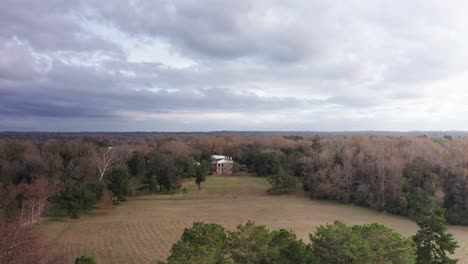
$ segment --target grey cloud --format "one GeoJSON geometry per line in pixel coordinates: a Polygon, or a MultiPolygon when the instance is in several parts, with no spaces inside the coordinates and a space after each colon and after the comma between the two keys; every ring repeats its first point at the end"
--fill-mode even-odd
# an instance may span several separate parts
{"type": "MultiPolygon", "coordinates": [[[[158,81],[142,77],[129,77],[116,73],[119,69],[112,69],[111,73],[99,71],[93,67],[75,66],[67,65],[55,60],[50,71],[33,80],[28,81],[24,80],[21,85],[2,90],[3,94],[0,98],[0,113],[5,115],[26,116],[69,117],[111,117],[115,111],[141,111],[161,113],[165,111],[191,110],[206,111],[239,111],[278,110],[298,107],[309,103],[304,100],[293,98],[271,97],[263,98],[251,93],[241,94],[226,88],[221,88],[185,89],[174,91],[167,89],[152,91],[148,89],[149,81],[157,82],[158,81]],[[144,87],[135,91],[133,87],[144,87]]],[[[7,88],[9,87],[6,82],[0,80],[0,85],[7,88]]],[[[184,72],[178,72],[178,76],[184,77],[184,72]]],[[[153,69],[160,69],[156,65],[153,69]]],[[[178,78],[174,74],[174,79],[178,78]]]]}
{"type": "Polygon", "coordinates": [[[27,46],[19,43],[10,43],[5,39],[0,38],[1,43],[0,46],[0,78],[7,80],[16,80],[18,81],[31,79],[35,77],[37,72],[36,67],[40,67],[41,65],[40,61],[34,58],[27,46]]]}
{"type": "Polygon", "coordinates": [[[4,115],[20,117],[30,116],[43,117],[60,117],[64,118],[71,117],[109,117],[109,115],[105,115],[99,114],[91,111],[94,109],[84,108],[79,106],[73,105],[60,105],[55,102],[42,99],[27,100],[9,97],[7,97],[0,100],[2,104],[0,108],[0,113],[4,115]]]}
{"type": "Polygon", "coordinates": [[[116,54],[120,54],[122,49],[108,41],[97,36],[89,33],[79,25],[79,18],[86,15],[86,11],[81,4],[82,1],[64,1],[58,0],[36,1],[14,0],[2,1],[2,8],[0,8],[0,36],[7,38],[17,38],[26,42],[36,49],[50,51],[58,51],[67,50],[85,52],[100,50],[107,53],[116,54]]]}
{"type": "Polygon", "coordinates": [[[310,36],[306,29],[310,26],[297,21],[286,22],[281,11],[272,9],[263,1],[210,1],[160,1],[156,2],[140,1],[133,3],[126,1],[115,1],[115,5],[102,7],[99,13],[103,19],[111,21],[120,29],[133,35],[156,36],[161,36],[169,40],[175,49],[198,55],[205,59],[233,59],[247,57],[257,57],[280,62],[294,62],[304,60],[313,50],[313,44],[319,40],[317,35],[310,36]]]}
{"type": "MultiPolygon", "coordinates": [[[[402,130],[418,122],[398,121],[401,111],[411,110],[413,121],[429,118],[424,123],[427,128],[431,123],[424,105],[447,104],[451,94],[466,96],[461,88],[468,65],[465,30],[468,25],[463,6],[440,4],[435,1],[398,1],[387,4],[381,1],[270,1],[166,0],[153,2],[116,0],[111,2],[46,0],[38,2],[7,0],[0,12],[0,113],[3,125],[14,126],[14,120],[20,119],[17,128],[44,127],[37,119],[51,125],[50,130],[59,119],[68,125],[59,129],[78,129],[81,121],[84,128],[101,127],[116,130],[133,127],[151,130],[151,124],[123,118],[117,114],[125,111],[164,116],[182,112],[194,115],[208,113],[230,113],[263,118],[256,126],[260,129],[282,127],[282,119],[288,119],[290,128],[305,129],[316,127],[349,130],[354,127],[376,129],[391,125],[380,120],[389,119],[402,130]],[[133,47],[125,42],[142,40],[164,40],[170,52],[194,62],[191,66],[177,67],[166,61],[130,62],[126,52],[133,47]],[[83,20],[113,28],[124,37],[115,39],[113,34],[99,35],[83,20]],[[439,90],[442,82],[447,92],[439,90]]],[[[226,129],[218,120],[208,120],[188,125],[179,120],[168,121],[161,118],[155,128],[187,129],[191,126],[200,129],[226,129]]],[[[447,107],[440,107],[435,111],[441,115],[447,107]]],[[[458,111],[462,112],[463,105],[458,104],[458,111]]]]}
{"type": "Polygon", "coordinates": [[[366,107],[378,105],[382,103],[379,99],[375,98],[362,96],[352,95],[342,95],[338,96],[334,96],[327,99],[326,102],[346,107],[366,107]]]}

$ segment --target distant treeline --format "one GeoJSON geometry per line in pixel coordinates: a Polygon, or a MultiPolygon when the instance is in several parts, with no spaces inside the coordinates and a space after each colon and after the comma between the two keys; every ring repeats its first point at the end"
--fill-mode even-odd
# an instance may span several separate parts
{"type": "Polygon", "coordinates": [[[117,140],[126,140],[137,141],[143,139],[153,138],[172,137],[182,139],[186,139],[190,137],[207,136],[231,136],[238,135],[255,138],[262,137],[298,137],[308,139],[318,136],[322,138],[335,137],[350,137],[358,135],[363,135],[373,137],[422,137],[437,138],[450,137],[454,138],[468,136],[468,131],[338,131],[334,132],[312,131],[220,131],[198,132],[31,132],[9,131],[0,131],[0,140],[38,140],[43,141],[52,139],[71,140],[85,138],[87,137],[96,140],[108,139],[117,140]]]}

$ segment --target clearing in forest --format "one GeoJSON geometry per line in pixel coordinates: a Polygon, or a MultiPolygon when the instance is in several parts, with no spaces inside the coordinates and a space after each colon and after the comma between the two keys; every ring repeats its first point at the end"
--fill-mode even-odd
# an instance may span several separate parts
{"type": "MultiPolygon", "coordinates": [[[[202,186],[200,191],[193,181],[183,183],[188,192],[171,195],[152,195],[130,198],[129,201],[111,209],[99,209],[84,215],[79,220],[63,219],[47,220],[38,225],[38,229],[50,240],[55,240],[59,246],[52,250],[62,250],[72,263],[73,258],[80,255],[94,255],[100,264],[115,263],[155,263],[166,258],[173,243],[179,239],[185,227],[191,226],[194,221],[201,221],[219,223],[229,229],[235,228],[239,224],[253,219],[257,224],[263,224],[272,229],[291,229],[301,238],[308,241],[308,234],[313,232],[317,226],[339,220],[349,224],[382,223],[407,236],[414,234],[418,227],[406,218],[355,206],[323,201],[311,200],[299,189],[296,194],[276,196],[266,195],[269,186],[265,178],[246,176],[210,176],[202,186]]],[[[451,226],[449,230],[454,234],[460,246],[456,253],[463,263],[468,263],[468,227],[451,226]]]]}

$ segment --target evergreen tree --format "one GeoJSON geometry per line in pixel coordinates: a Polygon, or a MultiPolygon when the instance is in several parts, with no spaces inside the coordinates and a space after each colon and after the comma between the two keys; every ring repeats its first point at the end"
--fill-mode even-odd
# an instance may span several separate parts
{"type": "Polygon", "coordinates": [[[288,175],[281,165],[280,164],[277,174],[269,177],[267,178],[272,187],[268,190],[268,192],[273,193],[284,193],[292,191],[294,191],[296,188],[298,181],[296,177],[288,175]]]}
{"type": "Polygon", "coordinates": [[[79,211],[91,209],[92,207],[102,195],[102,189],[98,184],[94,184],[90,183],[86,184],[75,180],[68,180],[62,187],[60,191],[56,196],[52,198],[52,201],[59,205],[62,208],[66,210],[67,215],[73,218],[79,218],[79,211]]]}
{"type": "Polygon", "coordinates": [[[196,160],[192,157],[183,157],[176,160],[176,166],[178,169],[177,174],[179,178],[187,178],[191,177],[196,176],[196,173],[198,165],[196,160]]]}
{"type": "Polygon", "coordinates": [[[148,161],[148,167],[146,176],[147,182],[149,189],[150,192],[154,194],[157,190],[157,188],[159,184],[158,180],[159,176],[162,172],[162,168],[165,166],[164,161],[162,154],[156,152],[149,154],[148,161]]]}
{"type": "Polygon", "coordinates": [[[450,258],[447,253],[453,254],[458,245],[451,234],[447,232],[446,221],[444,217],[444,209],[436,207],[434,199],[430,198],[426,198],[426,202],[420,205],[417,211],[416,222],[420,228],[417,233],[413,238],[417,246],[417,264],[424,264],[441,263],[448,264],[457,263],[458,260],[450,258]]]}
{"type": "Polygon", "coordinates": [[[172,159],[166,155],[159,153],[152,153],[149,157],[147,176],[147,181],[150,190],[153,194],[157,189],[158,184],[159,186],[159,190],[171,191],[180,187],[176,169],[174,163],[172,159]]]}
{"type": "Polygon", "coordinates": [[[126,168],[118,167],[113,169],[108,185],[108,188],[113,194],[116,199],[116,202],[119,203],[122,201],[125,201],[127,195],[129,195],[131,191],[130,189],[130,185],[129,176],[127,171],[126,168]]]}
{"type": "Polygon", "coordinates": [[[220,263],[222,258],[222,252],[225,246],[227,236],[226,236],[223,226],[216,224],[209,224],[201,222],[195,222],[191,228],[186,228],[183,233],[181,239],[172,246],[171,251],[171,255],[168,259],[168,264],[190,263],[197,264],[211,264],[220,263]]]}
{"type": "Polygon", "coordinates": [[[282,163],[282,158],[284,158],[284,154],[281,152],[263,152],[256,154],[254,160],[254,164],[255,172],[256,172],[258,176],[265,176],[277,174],[282,163]]]}
{"type": "Polygon", "coordinates": [[[310,235],[311,245],[315,257],[319,263],[396,263],[403,264],[403,263],[412,264],[416,262],[415,249],[413,241],[404,237],[383,225],[377,224],[348,226],[341,222],[337,221],[332,225],[320,226],[314,235],[310,235]]]}
{"type": "Polygon", "coordinates": [[[168,259],[168,264],[185,263],[239,264],[276,263],[287,264],[350,263],[369,264],[382,263],[414,264],[416,260],[415,248],[413,240],[404,237],[383,225],[377,224],[349,226],[337,221],[332,225],[322,226],[318,228],[315,234],[310,236],[311,244],[305,244],[302,240],[298,240],[293,232],[285,230],[270,231],[264,225],[257,225],[250,220],[246,224],[240,225],[233,231],[225,231],[222,226],[216,224],[194,223],[193,227],[185,229],[181,239],[172,246],[171,255],[168,259]]]}
{"type": "Polygon", "coordinates": [[[138,152],[134,152],[132,158],[128,161],[128,165],[131,176],[143,178],[146,174],[146,159],[142,153],[138,152]]]}
{"type": "Polygon", "coordinates": [[[206,176],[209,172],[209,163],[205,160],[204,159],[196,169],[196,177],[195,181],[199,189],[200,191],[201,189],[201,183],[205,181],[206,180],[206,176]]]}

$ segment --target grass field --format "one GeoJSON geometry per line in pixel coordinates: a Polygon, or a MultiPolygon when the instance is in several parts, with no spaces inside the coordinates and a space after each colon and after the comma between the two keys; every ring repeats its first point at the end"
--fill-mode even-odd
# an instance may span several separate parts
{"type": "MultiPolygon", "coordinates": [[[[274,229],[284,228],[294,230],[303,240],[308,240],[308,234],[314,231],[317,226],[339,220],[349,224],[362,224],[376,222],[384,224],[408,236],[416,233],[417,225],[405,218],[351,205],[344,205],[331,202],[310,200],[301,190],[292,195],[275,196],[265,195],[269,184],[262,178],[243,176],[231,176],[227,177],[213,176],[208,178],[200,191],[192,181],[183,184],[189,190],[185,194],[145,196],[133,198],[120,206],[109,209],[99,209],[83,216],[77,220],[63,219],[47,220],[38,225],[38,229],[49,239],[57,241],[58,246],[51,250],[63,251],[70,260],[79,255],[94,255],[100,264],[113,263],[155,263],[166,258],[172,245],[181,235],[185,227],[191,226],[194,221],[201,221],[218,223],[230,229],[250,219],[274,229]]],[[[449,230],[453,233],[461,246],[457,252],[457,257],[461,258],[461,263],[468,263],[468,227],[451,226],[449,230]]]]}

